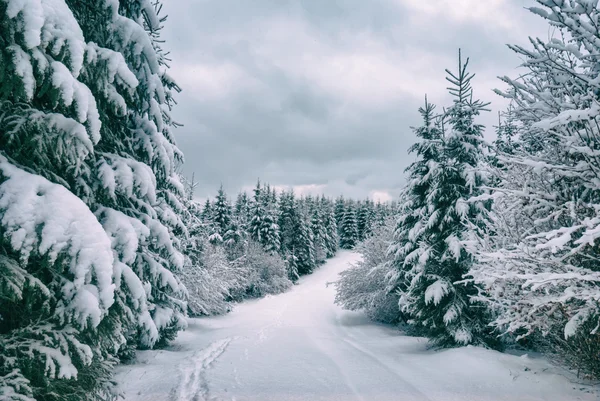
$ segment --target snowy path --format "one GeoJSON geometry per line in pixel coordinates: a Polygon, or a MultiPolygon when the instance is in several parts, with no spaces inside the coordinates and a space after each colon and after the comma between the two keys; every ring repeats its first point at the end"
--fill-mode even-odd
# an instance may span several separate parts
{"type": "Polygon", "coordinates": [[[596,396],[571,383],[543,360],[507,355],[472,347],[438,352],[426,350],[426,340],[401,336],[398,331],[386,326],[373,324],[359,313],[343,311],[333,304],[334,288],[325,284],[336,280],[338,273],[359,256],[350,252],[342,252],[310,276],[304,278],[288,293],[238,305],[233,313],[220,317],[191,320],[189,329],[181,334],[168,350],[140,352],[138,364],[120,367],[117,376],[128,401],[248,401],[252,400],[271,401],[309,400],[314,401],[385,401],[390,400],[413,401],[522,401],[545,400],[549,401],[596,400],[596,396]]]}

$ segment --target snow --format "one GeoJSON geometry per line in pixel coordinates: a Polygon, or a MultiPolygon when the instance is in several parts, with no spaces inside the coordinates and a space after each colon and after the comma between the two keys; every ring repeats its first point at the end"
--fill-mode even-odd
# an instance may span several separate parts
{"type": "Polygon", "coordinates": [[[31,58],[19,45],[12,45],[7,47],[7,50],[11,50],[13,54],[14,70],[15,74],[21,78],[25,94],[28,100],[33,99],[34,92],[36,83],[31,62],[31,58]]]}
{"type": "Polygon", "coordinates": [[[144,163],[128,158],[112,155],[105,155],[105,159],[100,162],[100,172],[103,185],[108,189],[113,197],[117,191],[129,197],[145,198],[153,205],[156,201],[156,178],[151,167],[144,163]]]}
{"type": "Polygon", "coordinates": [[[66,316],[73,316],[80,325],[86,326],[90,321],[93,327],[97,326],[114,300],[113,267],[113,256],[110,240],[90,209],[78,198],[64,187],[53,183],[40,176],[31,174],[9,163],[7,159],[0,154],[0,175],[4,180],[0,185],[0,222],[3,228],[3,234],[10,243],[12,248],[20,253],[23,262],[27,262],[33,253],[48,257],[48,263],[55,263],[61,254],[66,254],[69,258],[68,266],[71,280],[63,280],[62,285],[63,300],[65,304],[60,307],[66,316]]]}
{"type": "Polygon", "coordinates": [[[59,90],[61,99],[65,106],[71,106],[74,102],[78,121],[82,123],[89,122],[92,128],[91,136],[95,143],[99,142],[100,136],[99,131],[100,127],[100,123],[95,99],[89,88],[81,82],[77,81],[65,65],[54,60],[51,65],[53,71],[51,80],[53,86],[59,90]]]}
{"type": "Polygon", "coordinates": [[[566,339],[575,335],[578,331],[580,327],[593,313],[590,309],[582,309],[577,313],[569,320],[565,326],[564,331],[564,335],[566,339]]]}
{"type": "Polygon", "coordinates": [[[406,401],[536,401],[597,400],[596,395],[587,387],[574,384],[561,374],[567,374],[541,358],[504,354],[476,347],[468,347],[439,351],[429,350],[425,339],[404,336],[394,327],[372,323],[363,313],[345,311],[334,305],[335,287],[329,284],[338,279],[338,274],[359,257],[355,252],[343,251],[311,275],[300,279],[299,284],[287,293],[241,304],[229,315],[189,320],[189,328],[166,350],[139,352],[136,364],[118,367],[117,379],[127,401],[189,400],[282,401],[302,400],[377,401],[401,400],[406,401]]]}
{"type": "Polygon", "coordinates": [[[56,56],[60,55],[63,51],[63,45],[68,49],[69,68],[74,77],[78,76],[83,66],[84,57],[86,45],[83,33],[79,24],[73,15],[71,10],[64,0],[42,0],[42,5],[44,16],[44,24],[41,33],[41,46],[46,47],[51,46],[51,53],[56,56]]]}
{"type": "Polygon", "coordinates": [[[23,22],[23,34],[26,46],[30,49],[39,45],[41,41],[41,32],[44,22],[44,12],[41,0],[9,0],[6,7],[6,15],[11,19],[16,18],[20,15],[23,22]]]}
{"type": "Polygon", "coordinates": [[[434,305],[438,305],[442,299],[448,292],[448,283],[443,280],[438,280],[432,284],[426,289],[425,294],[425,304],[434,303],[434,305]]]}

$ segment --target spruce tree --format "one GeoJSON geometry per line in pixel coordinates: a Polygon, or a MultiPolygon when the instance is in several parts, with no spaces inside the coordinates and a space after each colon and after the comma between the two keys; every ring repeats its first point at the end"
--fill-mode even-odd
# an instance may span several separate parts
{"type": "Polygon", "coordinates": [[[295,243],[295,237],[299,216],[295,196],[293,190],[288,193],[283,192],[280,196],[280,210],[278,218],[278,225],[280,229],[281,239],[281,245],[280,249],[282,255],[292,254],[295,243]]]}
{"type": "Polygon", "coordinates": [[[467,223],[479,224],[481,211],[487,206],[481,202],[469,202],[470,198],[480,195],[483,178],[477,170],[478,162],[483,159],[483,127],[475,122],[475,118],[487,105],[473,98],[471,80],[475,75],[467,72],[468,58],[463,65],[459,50],[459,67],[456,75],[447,69],[450,93],[454,98],[453,105],[445,112],[444,119],[447,130],[442,132],[442,149],[425,136],[432,135],[431,125],[419,133],[426,140],[415,149],[423,156],[411,170],[411,184],[408,195],[411,211],[401,222],[397,235],[400,242],[395,248],[404,257],[401,268],[405,276],[411,280],[409,286],[401,291],[400,305],[403,312],[409,315],[413,324],[422,329],[435,345],[444,347],[471,344],[487,344],[490,339],[487,327],[488,317],[485,308],[472,304],[471,297],[478,296],[478,289],[471,283],[460,283],[469,272],[474,258],[463,246],[463,241],[467,239],[467,223]],[[410,229],[403,224],[414,223],[410,229]]]}
{"type": "Polygon", "coordinates": [[[326,237],[327,233],[326,232],[325,227],[322,216],[321,203],[315,200],[312,204],[312,208],[310,224],[310,228],[312,232],[313,238],[313,247],[314,247],[316,263],[320,264],[324,262],[327,256],[326,237]]]}
{"type": "Polygon", "coordinates": [[[229,230],[232,219],[232,209],[230,204],[225,193],[222,185],[221,185],[214,203],[212,206],[212,222],[215,224],[217,232],[222,236],[229,230]]]}
{"type": "Polygon", "coordinates": [[[368,237],[372,231],[371,210],[370,202],[368,199],[363,202],[359,203],[357,215],[357,226],[358,240],[362,241],[368,237]]]}
{"type": "Polygon", "coordinates": [[[186,231],[180,219],[182,186],[175,169],[183,156],[175,145],[171,129],[175,125],[170,116],[174,92],[180,90],[168,75],[165,55],[161,47],[160,31],[163,20],[156,14],[161,5],[138,1],[104,2],[55,1],[51,3],[7,1],[0,5],[0,214],[0,276],[2,329],[0,335],[0,382],[20,399],[56,400],[66,390],[71,400],[92,400],[110,397],[109,378],[117,356],[130,356],[133,346],[150,347],[169,341],[184,324],[184,292],[175,275],[184,265],[174,235],[186,231]]]}
{"type": "Polygon", "coordinates": [[[200,217],[204,223],[212,223],[213,221],[213,214],[212,205],[210,201],[211,200],[207,198],[202,209],[200,217]]]}
{"type": "Polygon", "coordinates": [[[296,257],[296,264],[297,270],[300,275],[310,274],[316,266],[316,261],[314,243],[312,231],[310,227],[310,223],[307,215],[301,212],[297,221],[296,231],[294,240],[293,253],[296,257]]]}
{"type": "Polygon", "coordinates": [[[353,249],[358,241],[358,235],[357,228],[356,215],[354,206],[351,202],[347,202],[344,213],[340,229],[340,247],[344,249],[353,249]]]}
{"type": "Polygon", "coordinates": [[[341,196],[337,198],[335,202],[334,213],[337,226],[340,228],[344,215],[346,208],[346,203],[343,197],[341,196]]]}
{"type": "Polygon", "coordinates": [[[261,244],[266,252],[275,253],[279,251],[280,247],[280,243],[279,228],[274,219],[272,212],[270,198],[270,191],[267,191],[267,188],[261,188],[259,181],[254,191],[254,196],[252,216],[249,226],[250,235],[253,240],[261,244]]]}
{"type": "Polygon", "coordinates": [[[242,229],[248,230],[248,226],[251,219],[251,203],[248,196],[247,192],[240,192],[237,196],[233,212],[236,218],[238,223],[242,229]]]}
{"type": "Polygon", "coordinates": [[[322,201],[324,213],[325,241],[325,245],[328,258],[334,257],[338,249],[339,239],[338,232],[333,205],[332,206],[331,202],[323,197],[322,201]]]}

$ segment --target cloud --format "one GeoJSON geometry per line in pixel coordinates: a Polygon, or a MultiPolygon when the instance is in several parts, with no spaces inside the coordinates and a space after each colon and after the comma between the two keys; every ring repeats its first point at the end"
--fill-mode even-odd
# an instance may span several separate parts
{"type": "MultiPolygon", "coordinates": [[[[544,35],[548,28],[522,8],[530,2],[523,0],[375,0],[371,1],[271,0],[217,2],[205,0],[180,0],[164,4],[168,17],[164,35],[173,60],[171,73],[183,89],[173,116],[185,126],[176,131],[176,139],[187,157],[183,172],[189,175],[194,171],[201,182],[197,197],[213,196],[221,182],[231,195],[246,187],[253,187],[258,177],[278,187],[296,188],[300,191],[322,191],[330,196],[344,195],[360,198],[397,196],[405,180],[403,172],[413,159],[406,151],[415,139],[409,126],[419,124],[418,108],[426,95],[441,108],[451,101],[447,93],[444,68],[456,69],[458,47],[471,58],[472,69],[477,75],[474,81],[475,94],[486,101],[493,101],[494,111],[503,108],[506,103],[490,91],[499,84],[496,75],[516,75],[515,67],[521,62],[504,45],[508,42],[525,43],[527,34],[544,35]]],[[[496,123],[497,117],[493,111],[480,119],[487,127],[496,123]]]]}

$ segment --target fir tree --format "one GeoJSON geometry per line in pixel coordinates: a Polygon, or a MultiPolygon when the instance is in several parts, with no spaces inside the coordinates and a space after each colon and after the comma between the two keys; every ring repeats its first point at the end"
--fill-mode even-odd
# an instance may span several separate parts
{"type": "Polygon", "coordinates": [[[250,235],[253,240],[261,244],[265,250],[270,253],[278,252],[280,248],[279,228],[274,219],[270,205],[270,192],[267,192],[266,188],[261,188],[259,181],[254,191],[254,196],[252,216],[249,226],[250,235]]]}
{"type": "Polygon", "coordinates": [[[327,257],[326,236],[327,235],[322,217],[321,203],[319,202],[313,201],[312,206],[311,219],[310,223],[310,227],[313,237],[313,245],[315,253],[315,257],[316,263],[323,263],[327,257]]]}
{"type": "Polygon", "coordinates": [[[292,253],[295,245],[295,237],[298,224],[299,214],[294,193],[292,190],[288,193],[282,193],[280,197],[280,210],[278,218],[278,224],[280,228],[281,240],[281,254],[286,255],[292,253]]]}
{"type": "Polygon", "coordinates": [[[296,257],[296,264],[297,270],[300,275],[310,274],[316,266],[316,261],[313,236],[307,216],[302,213],[297,220],[297,224],[294,244],[293,247],[293,253],[296,257]]]}
{"type": "Polygon", "coordinates": [[[251,219],[251,206],[249,198],[247,192],[240,192],[236,200],[234,208],[234,214],[236,218],[238,223],[242,229],[248,230],[248,226],[251,219]]]}
{"type": "Polygon", "coordinates": [[[212,223],[213,221],[213,214],[212,205],[210,201],[211,200],[207,198],[202,209],[200,217],[204,223],[212,223]]]}
{"type": "Polygon", "coordinates": [[[336,199],[335,203],[334,212],[336,223],[339,229],[341,226],[342,222],[346,208],[346,203],[343,197],[341,196],[336,199]]]}
{"type": "MultiPolygon", "coordinates": [[[[414,221],[413,229],[399,228],[400,243],[396,247],[404,257],[401,268],[410,280],[410,285],[401,292],[400,304],[402,311],[409,315],[413,324],[422,329],[434,344],[440,346],[452,346],[470,344],[485,344],[489,342],[488,319],[485,308],[471,304],[471,297],[478,295],[478,290],[472,283],[458,284],[468,274],[473,263],[473,257],[462,245],[467,236],[466,222],[479,224],[481,211],[486,206],[481,202],[469,202],[470,198],[480,195],[483,179],[476,167],[482,158],[483,126],[475,123],[475,117],[487,106],[478,100],[472,101],[471,80],[475,75],[467,72],[468,58],[463,65],[459,51],[459,67],[457,75],[447,70],[447,80],[451,83],[450,92],[456,99],[444,116],[449,131],[443,133],[441,154],[438,146],[430,146],[432,138],[425,138],[433,132],[428,126],[417,134],[424,138],[423,149],[417,148],[423,158],[414,165],[408,196],[414,195],[414,203],[409,207],[414,211],[400,223],[414,221]],[[429,151],[434,157],[426,156],[429,151]],[[437,153],[438,161],[434,160],[437,153]]],[[[431,114],[424,110],[424,120],[431,119],[425,114],[431,114]]]]}
{"type": "Polygon", "coordinates": [[[357,226],[358,240],[362,241],[369,236],[372,231],[371,208],[370,202],[368,199],[363,202],[359,203],[357,215],[357,226]]]}
{"type": "Polygon", "coordinates": [[[339,239],[337,226],[334,212],[333,205],[323,197],[322,200],[323,208],[325,216],[324,218],[325,234],[325,245],[328,259],[329,258],[333,257],[336,253],[338,249],[339,239]]]}
{"type": "Polygon", "coordinates": [[[19,383],[11,391],[26,398],[57,400],[61,390],[69,392],[69,400],[91,400],[109,397],[109,377],[117,356],[131,355],[133,346],[150,347],[167,342],[184,326],[184,291],[174,274],[184,266],[174,235],[187,231],[180,220],[182,187],[175,170],[182,157],[173,140],[170,111],[177,86],[168,76],[165,55],[161,47],[160,32],[163,19],[156,14],[161,5],[156,1],[156,8],[146,1],[96,2],[53,1],[51,5],[10,0],[0,6],[1,67],[0,88],[0,229],[0,288],[3,294],[0,304],[3,326],[0,336],[0,377],[4,384],[19,383]],[[75,376],[94,378],[90,380],[75,380],[75,376]],[[19,234],[20,242],[10,239],[19,234]]]}
{"type": "Polygon", "coordinates": [[[358,241],[358,236],[356,218],[354,207],[352,203],[348,202],[346,206],[343,219],[341,224],[340,231],[340,247],[344,249],[353,249],[358,241]]]}
{"type": "Polygon", "coordinates": [[[212,221],[215,225],[218,233],[222,236],[229,230],[232,219],[232,211],[231,206],[223,189],[223,186],[221,185],[214,203],[212,206],[212,221]]]}

